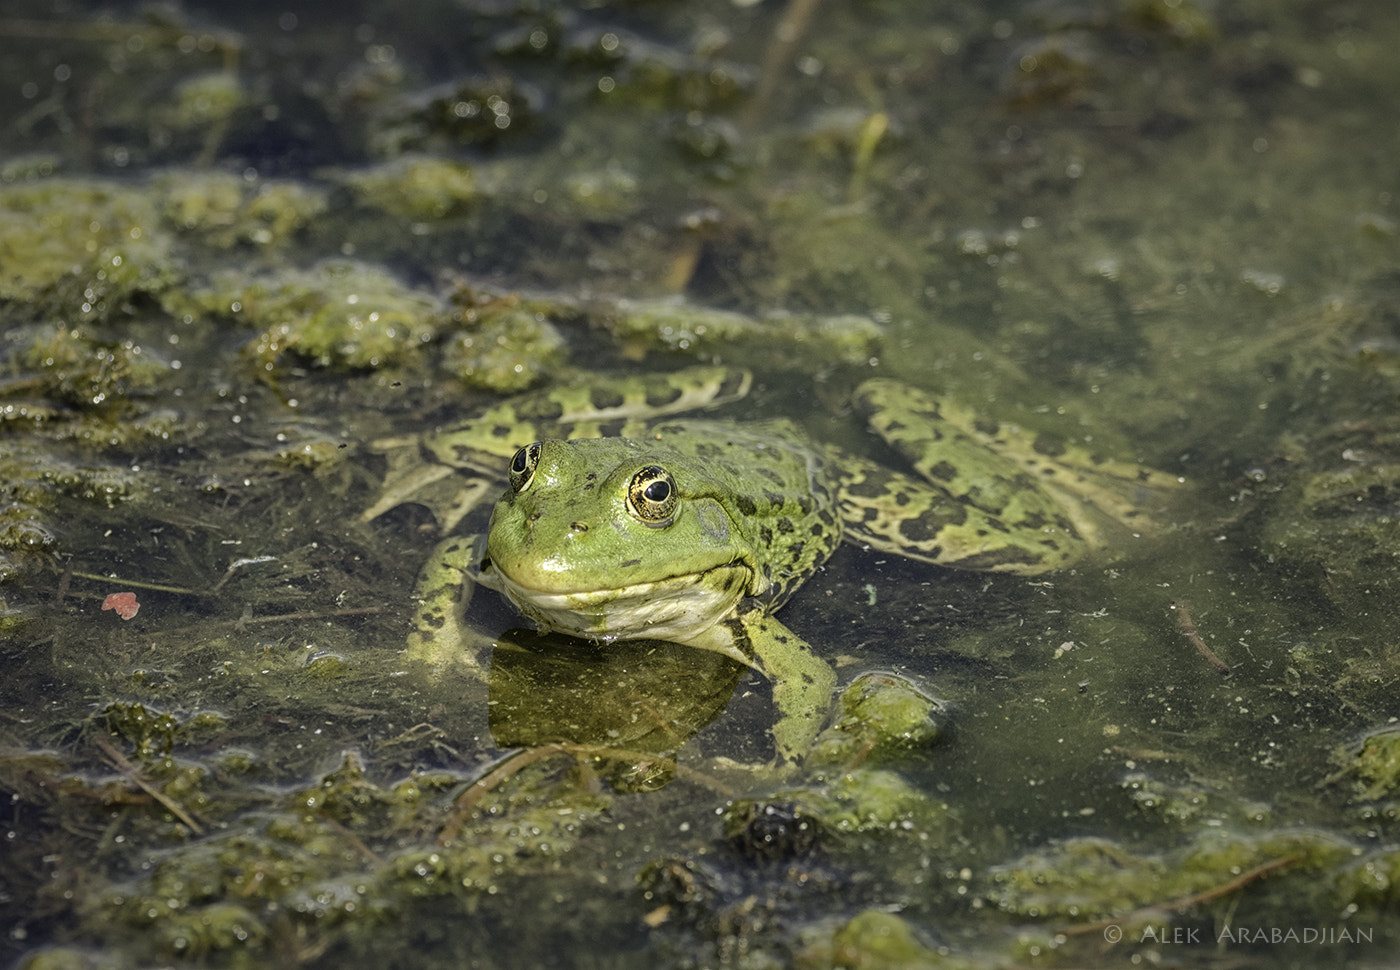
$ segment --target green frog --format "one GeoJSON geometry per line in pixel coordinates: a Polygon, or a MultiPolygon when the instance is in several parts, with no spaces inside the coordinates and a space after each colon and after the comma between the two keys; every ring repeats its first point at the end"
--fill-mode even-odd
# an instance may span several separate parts
{"type": "Polygon", "coordinates": [[[653,639],[719,652],[763,672],[773,683],[775,748],[782,757],[796,759],[817,734],[835,687],[834,670],[773,615],[844,541],[947,567],[1032,575],[1062,568],[1101,543],[1112,522],[1142,531],[1146,510],[1180,480],[1136,465],[1103,460],[1076,447],[1050,447],[1025,431],[989,422],[894,380],[870,379],[855,389],[854,402],[876,432],[909,462],[917,477],[811,440],[793,423],[777,419],[743,424],[671,416],[737,401],[748,393],[751,377],[741,370],[701,366],[670,374],[570,386],[518,397],[452,429],[377,443],[391,463],[384,493],[363,515],[367,521],[408,500],[426,504],[448,532],[505,477],[509,485],[494,506],[486,538],[449,536],[434,550],[419,582],[420,611],[408,651],[412,657],[480,669],[465,645],[461,612],[474,581],[497,591],[541,628],[598,641],[653,639]]]}

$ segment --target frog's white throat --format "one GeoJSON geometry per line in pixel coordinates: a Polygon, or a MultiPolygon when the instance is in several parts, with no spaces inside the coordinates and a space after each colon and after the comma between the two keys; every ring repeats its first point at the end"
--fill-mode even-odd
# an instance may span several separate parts
{"type": "Polygon", "coordinates": [[[542,629],[605,642],[622,639],[652,638],[687,643],[730,615],[747,591],[752,574],[748,566],[736,563],[701,572],[614,588],[565,592],[542,591],[521,585],[494,564],[485,567],[480,577],[483,583],[499,590],[519,611],[542,629]]]}

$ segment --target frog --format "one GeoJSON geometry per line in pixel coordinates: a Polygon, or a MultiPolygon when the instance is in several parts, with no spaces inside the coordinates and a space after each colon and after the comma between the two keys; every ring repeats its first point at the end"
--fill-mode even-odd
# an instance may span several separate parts
{"type": "Polygon", "coordinates": [[[367,522],[410,500],[427,506],[447,536],[433,550],[419,580],[417,620],[407,648],[409,657],[483,673],[463,628],[463,609],[476,584],[496,591],[540,629],[601,642],[647,639],[720,653],[763,673],[772,683],[774,749],[781,760],[797,761],[821,728],[837,684],[833,667],[775,615],[845,542],[943,567],[1032,576],[1068,567],[1123,528],[1139,534],[1149,529],[1152,509],[1182,480],[1163,472],[1048,441],[891,378],[869,378],[853,388],[852,407],[906,464],[907,471],[814,439],[791,420],[728,421],[689,415],[745,399],[753,374],[738,368],[700,366],[669,373],[579,383],[519,396],[448,428],[375,443],[390,463],[384,490],[362,516],[367,522]],[[463,517],[502,486],[484,536],[451,534],[463,517]]]}

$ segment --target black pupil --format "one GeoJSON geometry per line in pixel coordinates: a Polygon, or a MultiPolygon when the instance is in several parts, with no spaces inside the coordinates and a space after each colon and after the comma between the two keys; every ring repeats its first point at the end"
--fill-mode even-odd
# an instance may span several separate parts
{"type": "Polygon", "coordinates": [[[516,454],[512,464],[512,470],[518,473],[523,473],[526,469],[528,463],[527,450],[522,448],[516,454]]]}
{"type": "Polygon", "coordinates": [[[642,491],[647,500],[657,503],[662,503],[669,497],[670,491],[669,483],[665,481],[653,481],[642,491]]]}

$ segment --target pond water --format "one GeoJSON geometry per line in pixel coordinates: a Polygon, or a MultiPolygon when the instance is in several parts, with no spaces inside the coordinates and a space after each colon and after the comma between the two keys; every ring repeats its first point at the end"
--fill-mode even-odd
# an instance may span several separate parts
{"type": "Polygon", "coordinates": [[[1400,931],[1400,221],[1395,114],[1400,28],[1391,0],[1108,0],[958,4],[887,0],[523,3],[64,5],[14,0],[0,16],[0,419],[0,823],[2,960],[19,967],[262,966],[647,967],[1388,966],[1400,931]],[[853,403],[862,380],[889,377],[1033,436],[1041,454],[1076,448],[1141,469],[1137,520],[1103,526],[1095,549],[1036,575],[946,569],[849,542],[808,578],[778,616],[835,669],[841,694],[806,757],[776,759],[769,679],[716,653],[650,641],[601,645],[537,635],[490,589],[471,596],[460,628],[424,647],[423,605],[443,537],[483,533],[519,430],[506,434],[470,509],[459,501],[471,471],[443,432],[511,396],[586,386],[602,401],[637,379],[704,365],[747,370],[752,386],[704,415],[733,423],[783,417],[813,440],[889,466],[909,462],[871,432],[853,403]],[[421,486],[405,504],[380,491],[405,477],[421,486]]]}

